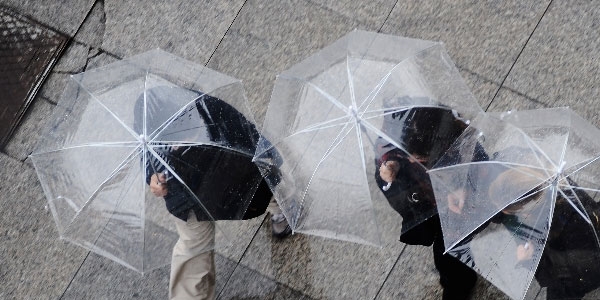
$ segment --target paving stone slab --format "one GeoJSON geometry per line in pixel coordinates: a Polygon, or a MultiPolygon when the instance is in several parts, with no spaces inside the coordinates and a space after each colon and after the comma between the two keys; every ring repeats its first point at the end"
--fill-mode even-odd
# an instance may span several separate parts
{"type": "MultiPolygon", "coordinates": [[[[358,26],[368,29],[375,30],[381,25],[375,21],[371,24],[365,25],[355,19],[334,11],[323,4],[307,1],[277,1],[253,0],[246,3],[211,59],[208,66],[243,80],[249,101],[258,123],[261,124],[267,108],[276,75],[280,73],[343,36],[358,26]]],[[[338,9],[347,8],[351,3],[326,3],[331,6],[341,5],[338,9]]]]}
{"type": "MultiPolygon", "coordinates": [[[[270,221],[261,227],[258,233],[254,238],[242,260],[241,264],[294,290],[299,291],[312,298],[319,299],[373,299],[380,287],[383,283],[402,247],[400,243],[385,246],[381,248],[298,234],[282,240],[271,237],[270,221]]],[[[236,287],[227,285],[225,291],[236,287]]]]}
{"type": "Polygon", "coordinates": [[[95,0],[66,0],[62,1],[42,0],[0,0],[0,5],[5,5],[18,12],[28,16],[38,21],[70,36],[74,36],[81,23],[82,23],[95,0]]]}
{"type": "Polygon", "coordinates": [[[356,20],[362,24],[369,25],[379,24],[382,25],[388,16],[397,1],[393,0],[379,0],[367,1],[337,0],[307,0],[308,2],[318,4],[334,12],[338,13],[346,18],[356,20]]]}
{"type": "Polygon", "coordinates": [[[0,154],[0,163],[3,167],[2,183],[0,181],[0,206],[4,210],[0,217],[0,283],[0,299],[57,299],[65,289],[86,255],[86,251],[60,240],[51,214],[45,207],[46,202],[40,185],[33,169],[27,165],[4,154],[0,154]]]}
{"type": "Polygon", "coordinates": [[[227,283],[227,288],[223,290],[217,299],[221,300],[232,299],[245,299],[278,300],[310,300],[311,298],[300,291],[295,290],[255,271],[240,264],[236,268],[232,276],[227,283]]]}
{"type": "Polygon", "coordinates": [[[127,57],[153,49],[159,48],[198,63],[205,64],[217,46],[245,1],[239,0],[233,1],[164,1],[160,2],[148,1],[104,1],[105,19],[106,23],[102,46],[101,48],[120,57],[127,57]]]}
{"type": "Polygon", "coordinates": [[[595,125],[600,127],[600,102],[598,98],[600,91],[600,41],[597,35],[600,25],[600,8],[595,2],[585,1],[554,1],[540,23],[506,81],[505,86],[519,91],[551,107],[568,106],[595,125]]]}
{"type": "Polygon", "coordinates": [[[427,0],[425,1],[399,1],[390,15],[383,27],[382,32],[423,39],[443,41],[451,57],[459,67],[491,80],[499,85],[509,70],[550,1],[537,1],[531,0],[525,1],[515,0],[499,2],[489,1],[462,0],[458,1],[427,0]]]}
{"type": "MultiPolygon", "coordinates": [[[[168,266],[154,270],[143,275],[122,266],[104,257],[90,253],[63,296],[62,299],[104,299],[108,300],[119,299],[168,299],[169,274],[171,268],[168,266]]],[[[230,278],[237,263],[220,255],[215,255],[216,273],[216,293],[220,292],[226,281],[230,278]]]]}

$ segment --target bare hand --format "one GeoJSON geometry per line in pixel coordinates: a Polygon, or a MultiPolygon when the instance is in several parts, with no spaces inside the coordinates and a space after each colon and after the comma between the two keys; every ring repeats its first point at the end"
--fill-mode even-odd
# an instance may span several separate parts
{"type": "Polygon", "coordinates": [[[162,197],[166,196],[168,192],[166,182],[166,177],[164,174],[160,173],[156,173],[151,176],[150,181],[150,189],[153,194],[158,197],[162,197]]]}
{"type": "Polygon", "coordinates": [[[529,242],[526,243],[518,246],[517,249],[517,259],[520,261],[528,260],[532,258],[534,251],[533,247],[531,246],[529,242]]]}
{"type": "Polygon", "coordinates": [[[451,211],[457,214],[461,214],[464,206],[466,195],[466,193],[464,189],[459,189],[449,194],[447,197],[448,206],[451,211]]]}

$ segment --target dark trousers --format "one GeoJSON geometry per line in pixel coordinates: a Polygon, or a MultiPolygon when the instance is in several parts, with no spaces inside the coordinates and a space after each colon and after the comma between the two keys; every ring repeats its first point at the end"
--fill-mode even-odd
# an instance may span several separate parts
{"type": "Polygon", "coordinates": [[[433,245],[433,253],[435,266],[440,275],[440,283],[443,288],[443,300],[459,300],[468,299],[471,292],[476,282],[477,278],[476,272],[454,257],[448,254],[444,255],[444,244],[441,229],[435,239],[433,245]]]}

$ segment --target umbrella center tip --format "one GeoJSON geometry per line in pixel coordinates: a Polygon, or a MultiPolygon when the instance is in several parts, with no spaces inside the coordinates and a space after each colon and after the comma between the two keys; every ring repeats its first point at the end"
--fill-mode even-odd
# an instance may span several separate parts
{"type": "Polygon", "coordinates": [[[142,134],[140,134],[139,137],[140,142],[144,143],[145,144],[147,142],[146,137],[146,135],[142,134]]]}

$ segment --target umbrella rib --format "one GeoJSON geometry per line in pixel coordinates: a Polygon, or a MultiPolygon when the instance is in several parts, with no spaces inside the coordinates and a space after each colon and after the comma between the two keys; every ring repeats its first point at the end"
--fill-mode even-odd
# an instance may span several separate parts
{"type": "MultiPolygon", "coordinates": [[[[462,233],[460,238],[458,238],[456,242],[445,248],[444,254],[447,254],[449,250],[450,251],[456,246],[460,243],[461,243],[463,239],[475,232],[480,226],[479,226],[475,228],[465,232],[466,233],[462,233]]],[[[522,200],[522,197],[527,193],[525,193],[509,203],[508,203],[501,208],[496,210],[491,215],[487,216],[484,220],[480,222],[480,224],[484,224],[491,220],[497,213],[502,211],[503,210],[508,206],[521,200],[522,200]]],[[[552,186],[548,185],[543,188],[538,191],[538,192],[542,192],[542,191],[551,187],[552,186]]]]}
{"type": "MultiPolygon", "coordinates": [[[[150,136],[152,136],[151,141],[152,141],[162,133],[170,124],[176,120],[179,116],[188,106],[196,101],[202,97],[206,95],[206,93],[204,93],[193,99],[185,105],[183,106],[175,113],[169,118],[166,120],[151,133],[150,136]]],[[[146,131],[146,126],[145,129],[146,131]]]]}
{"type": "Polygon", "coordinates": [[[364,110],[366,111],[368,108],[373,102],[375,98],[379,93],[379,92],[384,85],[391,74],[391,71],[385,75],[364,100],[359,107],[360,110],[362,110],[362,107],[366,104],[364,103],[368,103],[364,110]],[[369,98],[371,99],[369,102],[369,98]]]}
{"type": "MultiPolygon", "coordinates": [[[[588,218],[584,218],[591,226],[593,229],[592,231],[596,240],[597,245],[600,246],[600,238],[598,235],[598,233],[594,228],[593,224],[589,215],[585,209],[583,211],[587,217],[588,218]]],[[[571,186],[568,186],[568,187],[571,191],[581,206],[583,208],[584,208],[583,204],[577,195],[577,194],[574,189],[576,187],[571,186]]],[[[595,218],[596,216],[596,220],[598,223],[598,216],[594,214],[595,218]]],[[[568,199],[567,197],[564,198],[568,199]]]]}
{"type": "Polygon", "coordinates": [[[568,177],[578,172],[589,165],[593,163],[599,159],[600,159],[600,156],[598,156],[592,159],[591,160],[580,167],[571,172],[567,175],[563,175],[566,177],[568,177]]]}
{"type": "Polygon", "coordinates": [[[147,147],[148,151],[150,151],[153,155],[166,169],[166,170],[170,172],[170,175],[177,179],[183,186],[186,190],[196,201],[201,207],[209,218],[214,222],[215,220],[210,214],[208,210],[206,208],[191,189],[188,186],[185,182],[171,167],[152,147],[147,147]]]}
{"type": "MultiPolygon", "coordinates": [[[[427,172],[433,172],[459,167],[482,164],[498,164],[503,165],[509,167],[523,167],[530,168],[538,170],[548,170],[546,169],[541,167],[524,164],[508,162],[496,161],[471,161],[473,162],[468,162],[455,165],[453,165],[442,167],[432,169],[427,172]]],[[[536,176],[536,178],[546,181],[547,179],[540,178],[536,176]]]]}
{"type": "MultiPolygon", "coordinates": [[[[437,46],[439,46],[439,43],[435,43],[430,46],[420,50],[412,55],[407,57],[403,59],[392,67],[385,76],[381,79],[379,84],[375,87],[377,88],[379,86],[376,93],[372,96],[373,100],[375,97],[379,92],[389,77],[395,69],[401,65],[420,54],[424,53],[437,46]]],[[[370,96],[375,89],[367,96],[367,97],[363,103],[363,104],[367,102],[368,97],[370,96]]],[[[372,101],[372,99],[369,103],[369,106],[372,101]]],[[[361,106],[362,108],[362,103],[361,106]]]]}
{"type": "MultiPolygon", "coordinates": [[[[98,194],[108,181],[109,182],[115,176],[134,158],[136,154],[136,150],[141,149],[138,147],[131,152],[109,175],[94,191],[86,201],[81,208],[75,215],[71,220],[70,225],[91,202],[98,194]]],[[[66,227],[65,230],[66,232],[66,227]]]]}
{"type": "MultiPolygon", "coordinates": [[[[210,141],[204,142],[196,142],[176,141],[162,141],[159,143],[157,143],[149,145],[149,148],[158,148],[166,146],[179,146],[183,147],[188,146],[205,146],[222,147],[223,145],[210,141]]],[[[227,148],[227,150],[233,152],[245,155],[250,157],[254,157],[254,153],[247,153],[234,148],[227,148]]]]}
{"type": "MultiPolygon", "coordinates": [[[[584,220],[591,225],[592,225],[592,223],[588,215],[580,210],[572,201],[564,192],[562,189],[557,189],[558,191],[563,197],[584,220]]],[[[575,198],[579,204],[583,205],[580,200],[576,193],[571,189],[575,198]]]]}
{"type": "Polygon", "coordinates": [[[352,104],[352,108],[357,109],[357,105],[355,97],[355,92],[352,77],[349,64],[349,58],[347,54],[346,59],[346,67],[348,80],[348,84],[350,95],[351,102],[352,104]]]}
{"type": "Polygon", "coordinates": [[[378,109],[377,110],[365,111],[361,113],[361,117],[365,114],[376,113],[378,113],[383,112],[383,113],[370,116],[362,118],[360,119],[364,120],[368,120],[374,118],[383,116],[395,113],[412,109],[417,108],[443,108],[452,111],[450,108],[442,107],[441,107],[437,105],[409,105],[407,106],[400,106],[388,108],[378,109]]]}
{"type": "Polygon", "coordinates": [[[292,76],[282,75],[278,76],[281,78],[299,81],[303,82],[314,89],[322,95],[333,104],[342,110],[347,114],[350,115],[350,113],[347,107],[346,107],[332,96],[311,82],[304,79],[299,78],[292,76]]]}
{"type": "Polygon", "coordinates": [[[583,187],[569,185],[563,184],[558,184],[558,186],[562,187],[566,187],[571,189],[578,190],[594,192],[600,193],[600,189],[596,189],[583,187]]]}
{"type": "Polygon", "coordinates": [[[139,138],[138,134],[123,122],[119,117],[115,115],[116,114],[105,105],[92,93],[79,81],[74,77],[72,78],[79,83],[80,87],[84,89],[91,97],[93,99],[102,107],[122,126],[137,140],[139,138]]]}
{"type": "MultiPolygon", "coordinates": [[[[541,151],[537,145],[526,135],[525,134],[526,138],[525,141],[529,146],[535,148],[533,149],[538,149],[541,151]]],[[[534,151],[536,150],[532,151],[534,156],[539,164],[542,165],[544,165],[541,159],[538,154],[538,151],[534,151]]],[[[551,170],[544,170],[546,169],[542,170],[545,172],[547,176],[548,176],[552,175],[550,173],[551,170]]],[[[549,158],[550,157],[545,156],[551,164],[555,167],[553,163],[549,158]]],[[[542,153],[545,155],[545,154],[543,151],[542,153]]]]}
{"type": "Polygon", "coordinates": [[[320,123],[311,125],[310,126],[303,129],[295,132],[288,136],[291,136],[289,137],[299,134],[325,129],[341,126],[343,126],[349,123],[353,122],[349,120],[343,121],[342,120],[350,118],[347,116],[337,118],[320,123]],[[337,122],[341,120],[342,122],[337,122]]]}
{"type": "MultiPolygon", "coordinates": [[[[520,128],[519,127],[509,123],[509,126],[511,126],[525,137],[526,142],[531,146],[532,146],[548,160],[552,165],[554,169],[557,169],[558,167],[536,143],[534,143],[527,133],[526,133],[520,128]]],[[[536,151],[533,151],[536,156],[539,162],[539,159],[536,151]]]]}
{"type": "MultiPolygon", "coordinates": [[[[412,157],[412,154],[399,144],[396,141],[386,134],[368,122],[361,122],[362,125],[365,125],[365,127],[370,129],[380,137],[381,137],[385,140],[386,140],[394,146],[399,149],[406,153],[408,155],[412,157]]],[[[414,163],[415,163],[421,166],[424,170],[428,170],[427,169],[422,163],[417,160],[416,159],[414,163]]]]}
{"type": "Polygon", "coordinates": [[[64,151],[64,150],[68,150],[80,148],[91,147],[137,147],[139,146],[139,142],[107,142],[105,143],[92,143],[66,147],[58,149],[42,152],[36,153],[32,153],[31,156],[34,156],[43,154],[47,154],[64,151]]]}
{"type": "MultiPolygon", "coordinates": [[[[349,134],[351,130],[351,128],[344,134],[345,129],[347,128],[350,122],[342,128],[338,134],[333,140],[330,146],[325,152],[323,156],[318,163],[310,177],[306,186],[303,193],[301,203],[300,205],[301,209],[304,209],[304,202],[309,189],[311,185],[315,175],[324,161],[343,140],[343,138],[349,134]]],[[[297,224],[297,219],[301,214],[302,211],[300,210],[296,217],[295,223],[297,224]]]]}
{"type": "Polygon", "coordinates": [[[143,102],[143,132],[144,140],[148,140],[147,137],[148,137],[147,132],[147,113],[148,109],[147,106],[147,88],[148,76],[149,72],[147,69],[146,72],[144,80],[143,102]]]}

